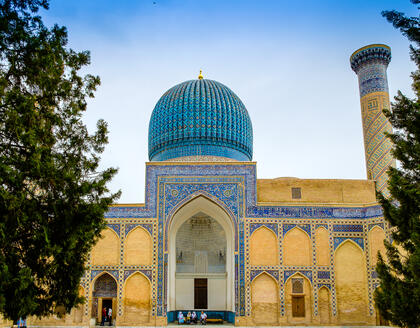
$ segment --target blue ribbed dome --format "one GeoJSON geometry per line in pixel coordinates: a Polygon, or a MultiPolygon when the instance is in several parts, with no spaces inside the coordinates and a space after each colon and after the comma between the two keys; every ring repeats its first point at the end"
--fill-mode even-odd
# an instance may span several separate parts
{"type": "Polygon", "coordinates": [[[154,161],[163,161],[179,157],[190,156],[217,156],[242,161],[252,161],[252,126],[247,110],[237,95],[226,86],[218,82],[205,79],[199,79],[184,82],[175,86],[167,91],[160,99],[153,110],[149,126],[149,160],[154,161]]]}

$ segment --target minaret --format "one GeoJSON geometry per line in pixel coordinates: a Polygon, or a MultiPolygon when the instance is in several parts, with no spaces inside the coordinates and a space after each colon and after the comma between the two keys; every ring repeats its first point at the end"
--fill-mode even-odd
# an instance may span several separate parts
{"type": "Polygon", "coordinates": [[[389,94],[386,69],[391,59],[391,52],[390,47],[382,44],[374,44],[360,48],[351,55],[350,59],[351,67],[358,76],[361,106],[365,151],[365,156],[368,179],[376,180],[376,190],[382,192],[386,197],[390,195],[387,186],[388,179],[387,170],[390,166],[395,166],[395,160],[391,154],[392,143],[384,134],[384,132],[392,132],[392,126],[382,111],[390,108],[389,94]]]}

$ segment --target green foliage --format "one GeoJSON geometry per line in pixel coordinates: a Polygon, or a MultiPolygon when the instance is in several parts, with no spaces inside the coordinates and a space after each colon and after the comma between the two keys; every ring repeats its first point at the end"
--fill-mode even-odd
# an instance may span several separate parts
{"type": "Polygon", "coordinates": [[[104,214],[108,207],[119,195],[110,193],[106,185],[117,172],[113,167],[100,172],[98,168],[101,153],[107,143],[107,124],[99,119],[95,134],[89,134],[82,120],[87,98],[91,97],[100,82],[99,78],[91,75],[79,76],[78,71],[91,62],[89,52],[76,52],[67,48],[67,30],[56,25],[51,28],[46,27],[37,13],[39,9],[48,9],[48,0],[2,0],[0,4],[0,313],[12,320],[31,315],[41,316],[53,313],[58,306],[69,312],[71,308],[84,301],[78,294],[80,280],[84,272],[88,254],[105,225],[104,214]]]}
{"type": "MultiPolygon", "coordinates": [[[[379,258],[376,269],[380,279],[380,288],[375,291],[375,301],[382,316],[393,324],[403,327],[420,327],[420,321],[420,99],[420,21],[419,17],[407,17],[403,14],[395,11],[386,11],[381,13],[412,42],[410,49],[411,58],[416,64],[418,69],[412,73],[413,83],[412,85],[416,99],[409,99],[400,92],[396,95],[391,111],[384,111],[394,128],[394,133],[388,136],[394,144],[393,154],[400,164],[400,168],[389,168],[389,181],[390,199],[386,199],[382,195],[378,195],[386,220],[391,224],[393,244],[386,241],[387,259],[379,258]]],[[[420,3],[418,0],[413,0],[414,5],[420,3]]]]}

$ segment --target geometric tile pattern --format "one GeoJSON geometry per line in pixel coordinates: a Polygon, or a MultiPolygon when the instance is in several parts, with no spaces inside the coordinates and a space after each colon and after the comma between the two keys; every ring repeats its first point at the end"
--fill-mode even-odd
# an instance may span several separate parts
{"type": "Polygon", "coordinates": [[[250,280],[251,282],[259,275],[264,272],[270,275],[271,275],[277,282],[279,278],[279,274],[278,270],[251,270],[250,273],[250,280]]]}
{"type": "Polygon", "coordinates": [[[388,87],[386,75],[386,69],[391,59],[391,50],[388,46],[381,44],[373,44],[361,48],[357,50],[351,55],[350,60],[351,68],[359,77],[359,82],[360,96],[362,97],[369,93],[381,91],[382,92],[388,92],[388,87]]]}
{"type": "Polygon", "coordinates": [[[289,231],[295,227],[298,227],[304,231],[309,235],[310,238],[311,234],[311,226],[308,224],[301,225],[291,224],[284,224],[283,227],[283,237],[289,231]]]}
{"type": "Polygon", "coordinates": [[[384,133],[392,133],[392,126],[381,110],[390,107],[388,93],[372,93],[365,96],[361,99],[362,117],[364,135],[365,151],[366,165],[369,179],[376,180],[376,189],[388,196],[387,183],[388,179],[387,170],[390,166],[395,166],[395,160],[391,154],[392,142],[386,137],[384,133]]]}
{"type": "Polygon", "coordinates": [[[376,180],[376,190],[383,193],[385,196],[389,196],[389,192],[387,188],[387,180],[388,182],[387,169],[391,166],[395,166],[395,161],[391,154],[392,142],[388,139],[384,133],[392,133],[392,127],[390,123],[383,113],[383,109],[389,109],[390,107],[386,69],[391,59],[391,53],[390,48],[384,45],[371,45],[358,50],[351,56],[350,60],[352,68],[358,76],[361,102],[362,119],[365,150],[365,156],[368,179],[376,180]]]}
{"type": "Polygon", "coordinates": [[[163,161],[177,157],[192,156],[220,156],[245,161],[252,160],[252,126],[250,118],[246,109],[242,102],[236,94],[226,86],[216,81],[204,79],[184,81],[165,92],[156,105],[152,113],[149,125],[149,160],[154,161],[163,161]]]}
{"type": "Polygon", "coordinates": [[[318,279],[330,279],[330,272],[328,271],[318,271],[318,279]]]}
{"type": "Polygon", "coordinates": [[[92,270],[91,273],[91,279],[92,281],[95,277],[104,272],[106,272],[110,274],[118,281],[119,271],[117,270],[105,270],[107,271],[101,270],[92,270]]]}
{"type": "Polygon", "coordinates": [[[277,224],[267,223],[255,223],[250,225],[249,235],[251,236],[254,231],[259,228],[263,226],[273,231],[276,236],[278,235],[278,226],[277,224]]]}
{"type": "Polygon", "coordinates": [[[152,280],[152,270],[125,270],[124,273],[124,282],[130,276],[134,273],[139,272],[143,273],[151,282],[152,280]]]}
{"type": "Polygon", "coordinates": [[[373,227],[377,226],[382,228],[383,230],[384,228],[384,223],[378,222],[377,223],[373,223],[368,225],[368,230],[370,231],[373,227]]]}
{"type": "Polygon", "coordinates": [[[363,232],[363,225],[334,225],[333,227],[333,231],[336,232],[363,232]]]}
{"type": "Polygon", "coordinates": [[[284,282],[286,282],[288,278],[297,273],[300,273],[305,276],[312,282],[312,271],[308,270],[285,270],[284,273],[284,282]]]}
{"type": "Polygon", "coordinates": [[[139,223],[141,224],[127,224],[125,227],[125,235],[127,236],[128,233],[132,230],[138,226],[139,226],[145,229],[152,235],[153,233],[153,225],[151,224],[143,224],[139,223]]]}
{"type": "Polygon", "coordinates": [[[342,243],[347,240],[351,240],[354,242],[363,249],[364,249],[364,240],[363,238],[339,237],[335,237],[334,240],[334,250],[342,243]]]}
{"type": "Polygon", "coordinates": [[[118,224],[107,224],[107,227],[110,228],[116,232],[119,237],[120,234],[120,225],[118,224]]]}

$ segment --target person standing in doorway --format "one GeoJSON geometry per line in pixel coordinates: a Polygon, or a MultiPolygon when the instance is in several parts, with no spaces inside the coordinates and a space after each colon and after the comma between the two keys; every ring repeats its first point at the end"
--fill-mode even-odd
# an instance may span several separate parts
{"type": "Polygon", "coordinates": [[[111,306],[108,310],[108,314],[109,326],[113,325],[112,324],[112,309],[111,306]]]}
{"type": "Polygon", "coordinates": [[[104,326],[104,323],[106,319],[107,312],[105,306],[102,311],[102,313],[101,326],[104,326]]]}

